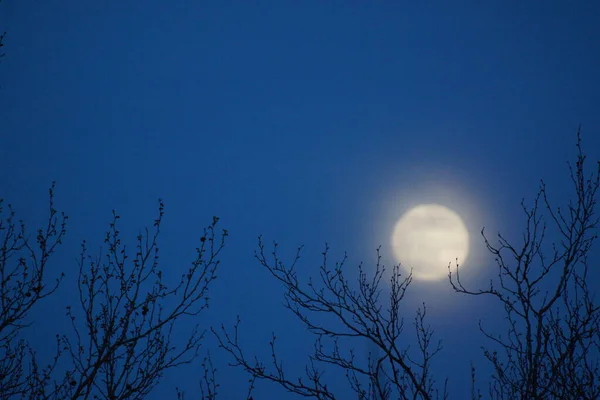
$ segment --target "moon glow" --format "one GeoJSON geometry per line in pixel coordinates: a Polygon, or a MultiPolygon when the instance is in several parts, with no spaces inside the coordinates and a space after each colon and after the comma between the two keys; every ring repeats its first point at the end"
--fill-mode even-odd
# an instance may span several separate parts
{"type": "Polygon", "coordinates": [[[414,207],[403,215],[395,225],[391,239],[394,256],[404,269],[408,271],[412,270],[414,278],[429,281],[442,279],[447,276],[449,263],[458,259],[461,264],[466,260],[469,250],[469,236],[467,228],[458,214],[446,207],[436,204],[425,204],[414,207]]]}

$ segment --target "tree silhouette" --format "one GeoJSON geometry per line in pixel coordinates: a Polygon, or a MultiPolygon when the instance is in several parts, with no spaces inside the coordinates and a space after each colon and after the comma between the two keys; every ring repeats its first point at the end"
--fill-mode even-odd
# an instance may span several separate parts
{"type": "MultiPolygon", "coordinates": [[[[480,330],[492,346],[483,350],[493,369],[486,399],[600,399],[599,355],[600,351],[600,307],[594,297],[589,278],[591,248],[597,236],[598,218],[595,212],[600,173],[600,162],[593,173],[587,175],[579,130],[577,137],[577,158],[574,166],[569,165],[574,190],[572,200],[565,209],[552,207],[544,181],[531,207],[522,206],[526,216],[522,243],[515,244],[499,233],[497,245],[493,245],[482,230],[483,240],[496,261],[497,279],[481,290],[468,290],[460,280],[458,260],[453,272],[449,265],[449,283],[456,292],[474,296],[492,296],[503,306],[506,313],[507,334],[487,331],[480,322],[480,330]],[[548,245],[551,226],[559,239],[548,245]]],[[[212,329],[221,346],[232,359],[231,365],[242,368],[254,379],[270,381],[297,395],[322,399],[343,398],[327,386],[323,371],[325,364],[345,371],[348,383],[359,399],[428,399],[449,397],[445,385],[440,389],[430,371],[431,361],[441,349],[440,343],[433,340],[433,331],[425,322],[426,308],[418,309],[414,321],[416,346],[408,347],[400,305],[411,282],[411,275],[402,278],[397,265],[391,273],[391,288],[386,308],[379,301],[383,271],[378,254],[374,276],[368,277],[360,264],[358,282],[351,282],[344,273],[345,257],[333,266],[328,263],[328,247],[324,251],[318,281],[301,282],[296,273],[301,247],[288,266],[280,259],[277,242],[269,253],[260,237],[255,259],[285,288],[285,306],[316,336],[314,353],[309,356],[304,376],[289,376],[277,354],[275,333],[270,341],[271,357],[269,364],[248,355],[239,341],[240,317],[232,328],[212,329]],[[353,349],[360,346],[362,340],[379,350],[379,356],[361,361],[353,349]]],[[[473,399],[482,399],[473,368],[471,374],[473,399]]]]}
{"type": "Polygon", "coordinates": [[[4,399],[24,395],[36,384],[47,383],[55,363],[44,369],[38,367],[35,350],[18,335],[30,325],[28,315],[38,302],[55,293],[63,275],[52,284],[46,282],[48,262],[66,233],[67,217],[54,208],[54,183],[49,190],[49,213],[46,226],[38,230],[33,242],[22,220],[16,220],[15,213],[11,205],[7,205],[6,216],[2,198],[0,201],[0,397],[4,399]]]}
{"type": "Polygon", "coordinates": [[[260,237],[256,258],[285,288],[285,306],[316,336],[314,353],[310,356],[304,377],[288,377],[276,352],[276,335],[270,340],[271,356],[270,367],[257,359],[248,357],[241,347],[238,338],[240,321],[239,317],[232,331],[222,326],[220,330],[213,329],[221,348],[231,355],[234,361],[232,365],[242,367],[255,379],[267,380],[281,385],[288,391],[302,396],[323,399],[338,399],[324,380],[323,371],[318,365],[332,365],[344,370],[350,386],[357,394],[359,399],[416,398],[424,399],[447,398],[446,388],[438,389],[430,372],[431,361],[441,349],[441,344],[433,340],[433,330],[425,323],[426,311],[425,306],[417,311],[413,321],[414,331],[410,336],[417,341],[416,350],[401,344],[406,337],[404,319],[399,312],[400,305],[412,280],[411,275],[401,277],[399,266],[394,267],[391,277],[391,287],[388,306],[384,308],[380,305],[381,283],[384,272],[378,251],[374,276],[370,278],[359,264],[358,288],[354,288],[352,283],[344,274],[345,257],[331,268],[328,262],[328,246],[323,253],[319,284],[310,280],[305,285],[299,281],[295,269],[301,253],[300,247],[290,266],[286,266],[278,256],[276,242],[272,252],[268,256],[263,241],[260,237]],[[382,350],[380,356],[371,355],[368,360],[360,360],[353,348],[342,345],[352,342],[358,344],[357,340],[366,340],[382,350]],[[331,317],[329,323],[323,323],[318,318],[323,314],[331,317]]]}
{"type": "Polygon", "coordinates": [[[196,316],[209,305],[208,288],[216,278],[219,255],[224,246],[227,231],[217,232],[218,217],[204,230],[194,261],[174,287],[168,287],[159,268],[158,238],[164,211],[163,203],[159,200],[159,214],[151,229],[137,236],[135,251],[130,252],[122,242],[118,224],[119,217],[115,212],[104,241],[106,248],[103,254],[90,256],[85,240],[81,247],[77,285],[79,303],[77,307],[68,306],[66,312],[71,324],[71,333],[57,335],[57,352],[51,364],[39,369],[34,350],[28,344],[18,339],[18,333],[27,325],[23,322],[36,302],[56,292],[59,282],[49,287],[43,281],[48,260],[64,235],[66,217],[59,218],[53,206],[53,185],[50,191],[50,214],[47,229],[38,231],[37,240],[40,251],[34,250],[26,233],[24,224],[16,225],[12,208],[0,227],[2,243],[0,250],[0,298],[2,305],[0,320],[0,398],[63,399],[98,398],[113,400],[144,399],[157,384],[166,370],[190,362],[197,356],[204,333],[197,324],[181,346],[181,340],[174,341],[172,335],[179,322],[184,318],[196,316]],[[71,366],[60,375],[56,368],[59,358],[71,366]]]}
{"type": "Polygon", "coordinates": [[[600,307],[590,286],[590,255],[597,233],[599,218],[595,211],[600,180],[600,161],[592,173],[587,176],[584,167],[586,157],[581,148],[581,135],[577,133],[577,158],[574,166],[569,164],[574,196],[566,208],[555,207],[550,203],[548,190],[543,181],[531,207],[522,202],[525,219],[525,227],[522,241],[514,243],[498,233],[498,244],[492,244],[482,229],[482,235],[489,252],[494,255],[497,269],[497,279],[483,289],[469,290],[460,282],[459,267],[449,277],[452,286],[457,292],[474,296],[491,296],[503,306],[508,324],[507,333],[489,332],[480,321],[480,330],[492,345],[483,351],[495,371],[489,387],[489,399],[596,399],[600,397],[600,373],[598,356],[600,352],[600,307]],[[554,235],[558,239],[547,243],[554,235]]]}
{"type": "MultiPolygon", "coordinates": [[[[197,324],[183,342],[172,337],[183,318],[196,318],[208,305],[208,291],[215,278],[227,231],[217,232],[218,217],[203,231],[193,262],[172,288],[167,285],[160,270],[158,241],[165,207],[160,200],[154,225],[137,236],[133,251],[126,247],[119,229],[119,215],[114,211],[101,254],[91,255],[84,240],[78,260],[77,289],[79,303],[66,308],[69,331],[56,336],[56,352],[48,364],[41,365],[34,347],[22,339],[22,334],[32,323],[29,316],[37,304],[58,291],[64,275],[48,282],[49,262],[66,234],[67,217],[54,208],[54,183],[49,190],[48,222],[32,236],[10,206],[0,201],[0,399],[146,399],[166,371],[196,359],[205,334],[197,324]]],[[[487,344],[482,352],[494,370],[485,389],[480,389],[475,367],[471,367],[472,399],[514,399],[600,399],[600,308],[592,286],[593,250],[600,219],[596,213],[597,193],[600,186],[600,161],[589,174],[578,131],[576,160],[569,168],[573,191],[567,207],[556,207],[543,180],[531,206],[521,203],[525,218],[522,240],[516,241],[498,233],[496,244],[481,230],[486,248],[494,258],[495,275],[486,287],[472,290],[461,279],[459,263],[448,267],[449,284],[458,294],[490,297],[503,307],[507,331],[490,331],[482,320],[479,328],[487,344]]],[[[405,315],[403,304],[413,275],[402,276],[398,265],[391,270],[388,294],[383,298],[382,283],[385,273],[378,248],[374,271],[370,276],[361,263],[356,280],[348,275],[346,255],[332,264],[327,244],[323,250],[318,279],[300,280],[297,273],[303,247],[298,248],[290,263],[283,262],[277,242],[269,250],[260,236],[254,258],[285,290],[285,306],[316,339],[302,376],[295,376],[286,371],[277,350],[275,333],[270,342],[270,359],[267,363],[249,354],[240,344],[240,317],[233,327],[210,328],[235,367],[243,368],[251,377],[246,399],[251,399],[256,380],[272,382],[299,396],[326,399],[341,399],[323,372],[329,368],[341,370],[358,399],[448,399],[447,381],[431,373],[431,365],[443,347],[426,320],[427,310],[425,304],[412,315],[405,315]],[[354,350],[366,344],[372,351],[364,358],[354,350]]],[[[204,358],[200,380],[201,398],[215,400],[219,386],[210,354],[204,358]]]]}

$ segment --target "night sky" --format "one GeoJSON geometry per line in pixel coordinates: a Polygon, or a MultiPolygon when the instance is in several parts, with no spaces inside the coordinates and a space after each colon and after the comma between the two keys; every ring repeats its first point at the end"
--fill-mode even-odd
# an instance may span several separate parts
{"type": "MultiPolygon", "coordinates": [[[[212,287],[210,309],[185,325],[232,326],[239,314],[245,350],[268,360],[270,332],[277,333],[282,358],[291,373],[302,373],[314,340],[299,321],[283,307],[283,290],[253,256],[258,235],[280,242],[282,258],[291,260],[298,245],[306,246],[298,269],[301,280],[316,275],[326,241],[335,259],[347,252],[349,273],[362,261],[367,268],[374,266],[377,246],[382,245],[383,262],[389,269],[395,262],[389,247],[392,228],[403,212],[421,203],[438,203],[457,211],[469,229],[471,252],[465,263],[465,279],[485,283],[495,271],[478,232],[485,226],[492,236],[499,230],[518,241],[523,224],[520,199],[532,200],[543,177],[554,200],[564,204],[570,193],[567,161],[574,160],[577,127],[581,125],[583,144],[592,164],[600,157],[600,3],[593,1],[406,2],[402,1],[61,1],[5,0],[0,3],[0,29],[7,32],[0,70],[0,194],[33,229],[45,220],[48,187],[56,180],[56,206],[69,216],[68,236],[52,263],[49,280],[64,272],[67,276],[57,295],[42,303],[32,315],[37,328],[26,333],[44,357],[51,353],[54,334],[68,330],[64,306],[74,303],[79,243],[86,238],[92,251],[99,251],[114,208],[121,216],[121,229],[133,243],[139,229],[150,225],[157,214],[158,197],[165,200],[165,220],[160,243],[162,268],[176,278],[192,262],[202,230],[216,216],[230,233],[217,280],[212,287]]],[[[451,399],[465,399],[469,392],[471,359],[484,375],[487,368],[479,347],[485,342],[476,327],[480,319],[504,329],[491,301],[454,294],[448,282],[416,282],[409,289],[404,310],[408,324],[423,301],[427,303],[430,323],[445,346],[433,368],[440,383],[448,376],[451,399]]],[[[203,352],[209,349],[219,369],[220,399],[245,397],[248,375],[226,366],[230,360],[208,335],[203,352]]],[[[150,398],[173,398],[175,385],[185,389],[189,398],[194,398],[200,363],[169,372],[150,398]]],[[[291,399],[275,385],[259,382],[254,399],[291,399]]],[[[346,387],[339,396],[353,398],[346,387]]]]}

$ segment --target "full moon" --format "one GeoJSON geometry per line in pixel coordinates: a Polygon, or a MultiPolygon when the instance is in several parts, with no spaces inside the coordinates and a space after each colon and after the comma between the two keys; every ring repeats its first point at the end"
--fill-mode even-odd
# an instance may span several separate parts
{"type": "Polygon", "coordinates": [[[394,256],[406,271],[412,270],[414,278],[429,281],[442,279],[447,276],[449,263],[458,259],[460,263],[464,263],[468,255],[469,249],[469,237],[467,228],[458,214],[446,207],[436,204],[424,204],[413,208],[404,214],[395,225],[391,240],[394,256]]]}

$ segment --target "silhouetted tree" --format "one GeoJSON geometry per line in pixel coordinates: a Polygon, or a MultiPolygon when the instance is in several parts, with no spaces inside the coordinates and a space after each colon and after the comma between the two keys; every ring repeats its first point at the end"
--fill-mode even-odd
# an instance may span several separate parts
{"type": "Polygon", "coordinates": [[[50,285],[46,280],[48,262],[65,235],[67,218],[63,213],[59,213],[54,207],[54,183],[49,190],[49,213],[46,226],[38,230],[33,241],[22,220],[16,219],[12,206],[8,204],[7,211],[3,206],[3,200],[0,198],[0,398],[5,399],[26,395],[35,380],[46,383],[55,363],[43,369],[38,368],[35,350],[28,345],[20,336],[23,330],[32,323],[28,319],[30,313],[36,304],[56,291],[62,276],[50,285]]]}
{"type": "Polygon", "coordinates": [[[208,306],[208,288],[215,278],[220,254],[228,231],[217,232],[218,217],[205,229],[194,261],[174,287],[168,287],[159,268],[158,238],[164,210],[163,202],[159,201],[159,214],[152,229],[138,235],[135,250],[131,253],[122,242],[117,223],[119,217],[115,212],[104,241],[106,248],[103,254],[89,256],[85,240],[81,247],[77,285],[79,303],[77,307],[67,307],[66,314],[71,322],[72,334],[57,335],[57,352],[52,363],[39,369],[33,348],[17,336],[26,325],[25,320],[34,304],[56,291],[59,281],[49,287],[43,280],[48,260],[65,234],[65,216],[61,220],[53,206],[53,185],[50,191],[50,214],[47,229],[38,231],[37,240],[39,250],[33,249],[23,223],[17,224],[12,209],[0,225],[2,245],[0,249],[0,300],[2,304],[0,319],[0,398],[59,399],[95,398],[113,400],[144,399],[157,384],[166,370],[192,361],[197,356],[204,333],[197,324],[187,338],[174,340],[173,333],[183,318],[196,316],[208,306]],[[70,366],[60,377],[56,367],[59,359],[70,366]]]}
{"type": "Polygon", "coordinates": [[[113,212],[113,220],[104,240],[108,247],[104,256],[90,257],[84,241],[80,257],[78,285],[83,326],[79,324],[75,312],[69,307],[67,313],[71,320],[75,338],[63,336],[61,340],[74,365],[57,392],[60,398],[80,398],[93,394],[108,399],[144,399],[156,385],[165,370],[190,362],[198,355],[198,349],[204,334],[197,325],[182,347],[173,341],[172,331],[183,316],[196,316],[208,306],[208,288],[215,278],[219,262],[217,258],[224,245],[226,231],[219,235],[215,230],[219,218],[214,217],[212,224],[206,228],[200,240],[196,258],[187,272],[183,274],[177,286],[169,288],[165,285],[162,272],[159,268],[159,253],[157,241],[164,210],[162,200],[159,204],[159,216],[154,222],[154,231],[138,235],[135,253],[131,257],[122,243],[117,225],[118,215],[113,212]]]}
{"type": "Polygon", "coordinates": [[[346,256],[332,267],[328,263],[328,246],[323,253],[319,285],[311,279],[303,285],[297,277],[296,268],[301,252],[300,247],[290,266],[286,266],[278,256],[276,242],[272,253],[268,254],[260,237],[256,258],[285,288],[285,306],[316,336],[314,352],[309,358],[304,377],[290,377],[285,371],[276,351],[276,335],[270,340],[271,356],[270,366],[259,360],[248,356],[241,347],[238,338],[240,317],[231,332],[222,325],[220,331],[213,329],[221,347],[233,357],[233,365],[243,367],[253,378],[267,380],[281,385],[288,391],[302,396],[323,399],[339,399],[323,379],[323,370],[318,366],[329,364],[344,370],[350,386],[357,394],[359,399],[420,399],[447,398],[445,386],[442,391],[435,388],[435,381],[430,372],[431,360],[441,349],[441,343],[433,341],[433,331],[425,322],[426,308],[418,309],[414,320],[414,332],[407,336],[417,343],[415,350],[403,344],[407,342],[404,321],[398,310],[413,276],[401,277],[399,266],[394,267],[391,276],[391,289],[387,307],[382,307],[380,301],[380,284],[384,273],[378,249],[374,277],[368,277],[362,266],[358,266],[359,277],[356,287],[344,274],[346,256]],[[359,345],[361,340],[369,342],[382,351],[380,356],[372,354],[365,360],[361,360],[352,348],[342,345],[349,344],[359,345]],[[323,322],[320,318],[323,314],[330,317],[329,323],[323,322]]]}
{"type": "MultiPolygon", "coordinates": [[[[590,255],[597,233],[599,218],[596,212],[597,193],[600,182],[600,160],[592,174],[587,174],[584,166],[586,158],[582,150],[580,132],[577,137],[577,158],[574,166],[569,164],[573,193],[572,199],[565,208],[555,207],[550,202],[547,188],[543,181],[532,205],[528,207],[522,202],[525,219],[524,235],[521,241],[511,241],[498,233],[498,244],[492,244],[482,229],[482,235],[489,252],[494,255],[497,269],[497,279],[490,281],[489,287],[476,290],[468,289],[461,283],[458,264],[455,273],[448,275],[452,286],[457,292],[475,296],[490,296],[502,305],[508,325],[507,332],[491,332],[480,323],[480,330],[492,344],[483,351],[494,370],[489,389],[489,399],[600,399],[600,306],[590,285],[590,255]]],[[[596,260],[592,268],[598,268],[596,260]]],[[[480,391],[475,396],[482,398],[480,391]]]]}
{"type": "MultiPolygon", "coordinates": [[[[460,279],[458,261],[454,274],[449,270],[449,283],[458,293],[492,296],[504,306],[508,324],[508,334],[489,332],[480,324],[481,332],[497,349],[487,348],[483,352],[495,370],[490,378],[489,399],[600,399],[599,355],[600,351],[600,308],[590,285],[590,251],[597,236],[598,218],[595,211],[600,172],[600,161],[594,174],[586,175],[579,131],[577,138],[577,159],[574,167],[569,166],[575,194],[566,209],[552,207],[543,181],[532,207],[522,206],[526,216],[523,241],[515,245],[499,233],[499,245],[493,245],[482,230],[482,235],[488,250],[495,257],[499,277],[488,288],[473,291],[464,287],[460,279]],[[558,239],[548,246],[548,224],[554,226],[558,239]]],[[[326,385],[322,365],[332,365],[344,370],[350,386],[360,399],[429,399],[448,396],[446,388],[437,389],[430,371],[431,360],[441,349],[440,343],[432,340],[433,331],[425,322],[425,304],[414,319],[416,346],[409,348],[399,307],[411,282],[411,275],[401,278],[397,265],[391,273],[391,290],[385,308],[380,305],[380,283],[383,274],[379,252],[374,277],[368,277],[360,264],[358,282],[349,282],[344,271],[345,257],[333,267],[328,264],[328,247],[324,251],[318,284],[311,279],[305,283],[298,279],[296,269],[301,248],[288,266],[279,258],[277,242],[269,255],[260,237],[255,259],[285,288],[285,305],[316,337],[314,353],[310,356],[303,377],[289,376],[276,352],[276,335],[270,340],[271,359],[268,364],[248,354],[239,343],[240,317],[232,329],[212,329],[222,347],[231,357],[233,366],[241,367],[255,379],[271,381],[300,396],[327,399],[340,398],[326,385]],[[368,341],[381,355],[361,361],[352,348],[363,347],[358,340],[368,341]]],[[[472,399],[484,397],[476,387],[475,370],[471,367],[472,399]]]]}

